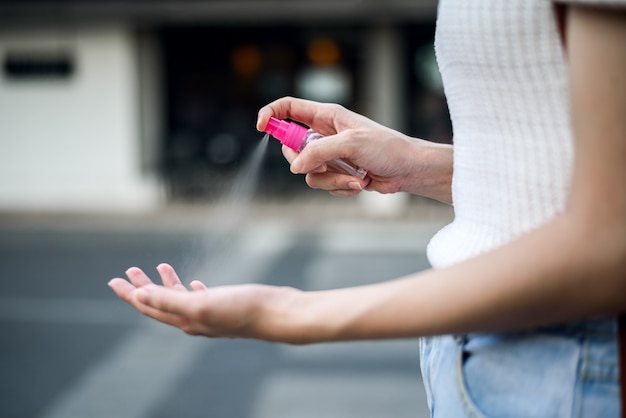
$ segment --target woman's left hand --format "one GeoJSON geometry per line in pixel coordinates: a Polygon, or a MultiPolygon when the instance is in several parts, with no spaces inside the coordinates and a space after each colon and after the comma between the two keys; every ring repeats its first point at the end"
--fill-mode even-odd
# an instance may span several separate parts
{"type": "Polygon", "coordinates": [[[292,288],[252,284],[209,288],[199,281],[190,282],[191,292],[183,285],[174,269],[169,264],[161,264],[156,268],[164,285],[157,285],[139,268],[133,267],[125,271],[128,279],[116,278],[110,281],[109,285],[119,297],[144,314],[159,321],[176,327],[191,335],[201,335],[209,337],[233,337],[256,338],[268,340],[290,340],[288,335],[278,331],[278,323],[273,319],[281,317],[281,310],[290,306],[301,292],[292,288]]]}

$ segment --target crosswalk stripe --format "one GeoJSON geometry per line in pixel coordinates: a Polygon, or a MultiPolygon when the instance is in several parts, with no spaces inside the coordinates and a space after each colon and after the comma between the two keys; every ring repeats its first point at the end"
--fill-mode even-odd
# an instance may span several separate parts
{"type": "MultiPolygon", "coordinates": [[[[103,359],[96,359],[93,365],[49,406],[42,418],[88,417],[93,418],[129,417],[137,418],[148,417],[161,400],[176,387],[181,377],[187,373],[212,344],[211,340],[189,337],[178,331],[145,319],[136,330],[103,359]]],[[[239,255],[245,262],[222,263],[210,273],[214,279],[206,284],[213,284],[222,279],[231,284],[262,277],[291,244],[293,237],[289,230],[278,228],[255,227],[246,231],[231,243],[233,253],[239,255]],[[265,244],[268,237],[275,241],[271,246],[265,244]]]]}

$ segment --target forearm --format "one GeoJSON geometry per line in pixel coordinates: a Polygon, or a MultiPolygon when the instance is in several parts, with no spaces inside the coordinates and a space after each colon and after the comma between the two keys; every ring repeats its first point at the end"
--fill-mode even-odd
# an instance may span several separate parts
{"type": "Polygon", "coordinates": [[[415,165],[412,175],[407,177],[401,191],[434,199],[448,204],[452,204],[452,197],[451,188],[453,169],[453,145],[441,144],[411,138],[415,165]]]}
{"type": "MultiPolygon", "coordinates": [[[[626,197],[623,180],[626,176],[626,127],[624,123],[626,111],[626,51],[620,41],[626,34],[626,13],[599,8],[573,7],[568,22],[568,52],[570,67],[572,110],[576,149],[570,196],[564,211],[550,222],[497,249],[452,267],[418,274],[394,281],[358,288],[305,294],[293,317],[305,329],[298,337],[307,341],[407,337],[436,334],[517,330],[626,311],[626,197]],[[594,78],[592,74],[604,74],[594,78]]],[[[431,168],[444,166],[432,163],[431,168]]]]}
{"type": "Polygon", "coordinates": [[[293,310],[284,317],[281,340],[299,343],[327,341],[414,337],[427,335],[474,332],[492,332],[524,329],[626,310],[626,283],[623,245],[592,231],[586,231],[582,228],[572,228],[569,217],[563,216],[553,222],[501,248],[449,268],[424,272],[393,281],[368,286],[300,294],[292,305],[293,310]],[[614,248],[609,255],[601,255],[593,248],[614,248]]]}

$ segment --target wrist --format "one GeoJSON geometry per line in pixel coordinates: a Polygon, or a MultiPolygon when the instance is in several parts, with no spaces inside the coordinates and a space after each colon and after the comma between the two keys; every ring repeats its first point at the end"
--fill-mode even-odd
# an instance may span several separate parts
{"type": "Polygon", "coordinates": [[[273,297],[264,300],[257,308],[257,317],[254,334],[255,336],[264,340],[298,345],[326,341],[333,332],[329,329],[330,322],[324,320],[319,313],[320,303],[319,292],[307,292],[291,287],[280,287],[275,289],[273,297]]]}
{"type": "Polygon", "coordinates": [[[452,195],[451,188],[453,169],[453,148],[451,145],[435,143],[420,139],[415,138],[411,138],[411,148],[410,153],[414,166],[410,173],[415,173],[409,177],[403,186],[402,191],[434,199],[448,204],[452,204],[452,195]]]}

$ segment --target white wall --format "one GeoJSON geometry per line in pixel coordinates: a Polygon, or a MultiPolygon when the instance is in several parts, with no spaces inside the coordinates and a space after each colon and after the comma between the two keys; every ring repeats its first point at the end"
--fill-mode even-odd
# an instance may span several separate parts
{"type": "Polygon", "coordinates": [[[131,30],[121,25],[90,27],[0,30],[0,62],[4,62],[5,52],[56,49],[74,51],[76,66],[75,76],[67,80],[12,81],[0,73],[0,209],[55,210],[135,210],[155,207],[162,200],[160,187],[155,179],[141,172],[137,58],[135,40],[131,30]]]}

